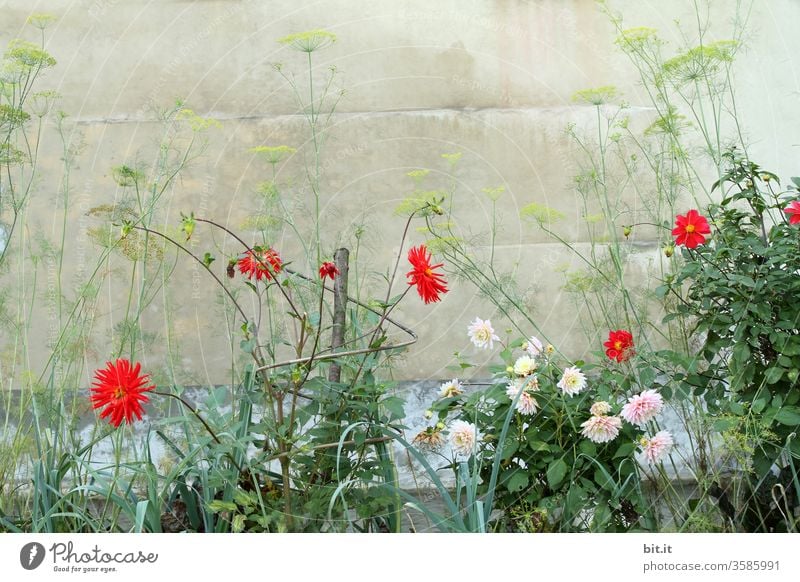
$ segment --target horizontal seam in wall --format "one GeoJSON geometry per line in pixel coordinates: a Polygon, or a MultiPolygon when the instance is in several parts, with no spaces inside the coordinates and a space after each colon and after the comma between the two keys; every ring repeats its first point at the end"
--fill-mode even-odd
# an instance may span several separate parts
{"type": "MultiPolygon", "coordinates": [[[[452,114],[472,116],[478,116],[485,113],[542,113],[551,112],[557,114],[568,112],[576,112],[594,108],[594,106],[583,106],[575,105],[569,106],[514,108],[422,108],[343,112],[332,114],[335,118],[382,117],[409,115],[433,115],[452,114]]],[[[219,121],[249,121],[272,120],[306,120],[306,115],[302,113],[292,113],[245,115],[218,113],[211,112],[204,116],[219,121]]],[[[117,117],[73,117],[72,120],[78,125],[107,124],[154,124],[163,122],[157,119],[121,116],[117,117]]],[[[633,113],[656,111],[651,107],[629,107],[624,110],[633,113]]]]}

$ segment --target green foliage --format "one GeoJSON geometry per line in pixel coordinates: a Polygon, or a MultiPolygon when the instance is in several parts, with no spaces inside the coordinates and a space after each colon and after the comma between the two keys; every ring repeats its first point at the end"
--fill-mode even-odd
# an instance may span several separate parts
{"type": "MultiPolygon", "coordinates": [[[[745,508],[738,513],[739,526],[746,530],[795,530],[796,524],[786,516],[770,517],[758,501],[758,494],[774,476],[775,467],[781,471],[789,466],[788,457],[800,458],[800,448],[795,437],[800,421],[800,325],[800,307],[795,299],[800,290],[800,280],[793,265],[800,265],[800,233],[783,212],[788,203],[798,198],[797,187],[782,191],[777,176],[762,169],[733,150],[725,154],[727,169],[713,187],[722,193],[722,203],[709,205],[706,211],[712,222],[712,232],[706,243],[693,250],[683,249],[683,261],[677,273],[662,288],[665,293],[682,294],[683,298],[666,317],[670,320],[680,317],[703,342],[698,354],[701,372],[683,371],[677,379],[688,389],[702,395],[710,413],[721,419],[713,425],[721,432],[739,432],[744,446],[752,453],[746,456],[751,472],[750,495],[743,500],[745,508]],[[744,523],[748,516],[761,511],[759,520],[744,523]]],[[[797,496],[790,495],[793,507],[797,508],[797,496]]]]}

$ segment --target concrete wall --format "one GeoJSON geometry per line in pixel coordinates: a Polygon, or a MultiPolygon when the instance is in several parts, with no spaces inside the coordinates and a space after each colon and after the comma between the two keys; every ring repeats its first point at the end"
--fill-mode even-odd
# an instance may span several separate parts
{"type": "MultiPolygon", "coordinates": [[[[209,131],[206,155],[194,161],[165,201],[159,217],[174,227],[181,212],[195,210],[236,228],[259,207],[255,191],[270,169],[247,151],[253,146],[287,144],[299,152],[280,169],[280,179],[299,183],[311,145],[292,92],[271,64],[278,61],[305,88],[303,55],[278,44],[276,39],[297,31],[323,27],[339,35],[336,45],[314,54],[314,76],[321,81],[331,65],[341,72],[336,86],[347,89],[333,117],[322,165],[322,203],[326,218],[323,243],[329,252],[341,244],[354,248],[356,226],[366,224],[363,275],[384,271],[396,250],[403,224],[392,210],[413,187],[406,171],[430,167],[426,188],[442,187],[453,175],[458,182],[458,226],[464,234],[487,232],[491,208],[482,188],[505,185],[500,205],[500,265],[517,268],[518,285],[530,291],[530,310],[551,341],[576,358],[591,344],[582,332],[578,314],[562,289],[560,269],[572,259],[535,227],[519,219],[518,209],[534,201],[565,212],[565,234],[578,243],[584,242],[572,179],[576,169],[576,148],[563,131],[570,122],[588,130],[594,122],[594,110],[569,100],[574,91],[602,85],[616,85],[631,105],[632,123],[643,125],[653,116],[633,69],[613,45],[614,29],[591,0],[423,0],[355,2],[351,0],[305,2],[240,0],[0,0],[0,41],[20,36],[34,40],[36,31],[22,26],[30,12],[50,12],[59,18],[47,32],[47,49],[60,61],[41,84],[63,94],[58,107],[68,113],[67,136],[80,150],[72,173],[64,276],[69,288],[92,272],[99,252],[86,231],[103,223],[86,213],[95,206],[114,203],[122,194],[110,176],[113,165],[151,162],[161,130],[151,112],[181,96],[195,112],[219,120],[223,127],[209,131]],[[464,152],[454,175],[439,154],[464,152]]],[[[800,60],[785,23],[800,21],[800,3],[793,0],[754,0],[750,17],[749,47],[738,64],[738,104],[755,159],[784,177],[800,173],[797,144],[800,60]]],[[[174,310],[168,322],[160,292],[141,320],[160,346],[172,325],[187,383],[226,382],[229,359],[211,285],[199,281],[191,267],[180,265],[168,281],[174,310]]],[[[500,331],[508,326],[467,283],[452,283],[452,292],[437,306],[424,306],[412,296],[396,314],[421,336],[397,374],[403,378],[448,377],[453,352],[471,350],[464,330],[474,316],[491,317],[500,331]]],[[[51,123],[42,137],[42,173],[30,206],[28,242],[35,241],[37,228],[56,243],[60,240],[59,196],[61,144],[51,123]]],[[[127,303],[120,292],[129,282],[131,264],[116,255],[101,268],[108,275],[96,307],[89,364],[104,360],[127,303]]],[[[654,26],[669,42],[666,52],[681,44],[672,21],[681,17],[692,30],[692,1],[666,1],[612,1],[630,26],[654,26]]],[[[53,337],[52,307],[40,282],[41,308],[31,312],[31,357],[26,365],[38,371],[53,337]]],[[[713,2],[711,39],[729,38],[732,0],[713,2]]],[[[286,259],[299,256],[298,240],[286,229],[273,240],[286,259]]],[[[151,370],[164,366],[164,350],[159,346],[140,355],[151,370]]],[[[195,249],[206,251],[216,242],[199,229],[195,249]]],[[[290,190],[299,205],[310,203],[307,189],[290,190]]],[[[643,251],[657,248],[648,236],[636,235],[643,251]]],[[[39,281],[48,282],[47,262],[39,266],[39,281]]]]}

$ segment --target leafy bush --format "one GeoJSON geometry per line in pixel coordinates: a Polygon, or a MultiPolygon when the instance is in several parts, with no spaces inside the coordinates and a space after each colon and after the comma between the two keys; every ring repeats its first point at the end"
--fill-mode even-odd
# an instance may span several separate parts
{"type": "Polygon", "coordinates": [[[683,318],[691,334],[703,338],[698,356],[701,364],[691,371],[684,370],[676,376],[677,384],[704,397],[708,412],[717,420],[713,427],[741,452],[737,461],[752,477],[739,499],[723,499],[742,506],[744,511],[727,510],[727,517],[743,530],[794,530],[799,487],[794,464],[800,456],[797,429],[800,424],[800,330],[800,305],[795,301],[800,288],[797,266],[800,262],[800,241],[795,208],[800,180],[794,177],[791,189],[782,191],[779,178],[732,150],[726,154],[727,170],[712,188],[722,190],[722,202],[706,207],[713,229],[705,244],[683,249],[681,266],[657,292],[682,297],[666,319],[683,318]]]}

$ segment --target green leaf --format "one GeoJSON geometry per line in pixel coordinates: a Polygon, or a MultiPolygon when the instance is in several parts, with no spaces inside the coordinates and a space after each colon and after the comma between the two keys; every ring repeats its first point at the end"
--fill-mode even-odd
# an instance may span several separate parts
{"type": "Polygon", "coordinates": [[[526,471],[516,470],[510,477],[507,482],[506,487],[509,492],[515,493],[520,491],[527,487],[529,482],[529,477],[526,471]]]}
{"type": "Polygon", "coordinates": [[[224,511],[230,511],[232,512],[237,510],[237,506],[235,503],[226,501],[218,500],[213,500],[207,505],[211,511],[216,513],[224,511]]]}
{"type": "Polygon", "coordinates": [[[735,427],[738,423],[735,419],[726,418],[716,420],[713,424],[712,430],[715,432],[725,432],[735,427]]]}
{"type": "Polygon", "coordinates": [[[784,407],[775,414],[774,420],[779,423],[789,426],[800,426],[800,409],[792,407],[784,407]]]}
{"type": "Polygon", "coordinates": [[[615,489],[615,484],[609,473],[605,470],[600,468],[596,466],[594,474],[594,480],[601,488],[613,493],[615,489]]]}
{"type": "Polygon", "coordinates": [[[386,398],[381,402],[389,414],[392,420],[404,418],[404,407],[405,401],[401,398],[392,396],[386,398]]]}
{"type": "Polygon", "coordinates": [[[542,441],[529,439],[527,443],[528,449],[534,452],[545,452],[549,451],[549,447],[547,443],[542,441]]]}
{"type": "Polygon", "coordinates": [[[144,531],[144,523],[149,502],[148,500],[142,500],[137,503],[136,507],[136,511],[134,529],[134,533],[140,533],[144,531]]]}
{"type": "Polygon", "coordinates": [[[567,516],[573,516],[578,514],[583,505],[583,500],[586,494],[583,488],[579,485],[572,484],[569,489],[566,497],[565,508],[565,512],[567,516]]]}
{"type": "Polygon", "coordinates": [[[777,366],[773,366],[767,370],[765,376],[765,380],[768,385],[773,384],[779,381],[782,377],[784,373],[784,368],[777,366]]]}
{"type": "Polygon", "coordinates": [[[623,457],[627,457],[633,452],[636,447],[635,443],[631,442],[625,442],[619,446],[613,457],[614,459],[623,457]]]}
{"type": "Polygon", "coordinates": [[[550,464],[546,472],[547,481],[550,488],[555,489],[563,480],[568,470],[568,467],[566,463],[563,459],[557,459],[550,464]]]}
{"type": "Polygon", "coordinates": [[[765,408],[767,404],[767,398],[760,398],[753,401],[751,408],[752,411],[757,414],[761,413],[765,408]]]}
{"type": "Polygon", "coordinates": [[[584,454],[590,457],[594,457],[597,451],[597,447],[594,443],[587,439],[582,439],[579,446],[579,450],[584,454]]]}
{"type": "Polygon", "coordinates": [[[750,357],[751,353],[748,345],[745,341],[740,341],[734,345],[733,352],[733,356],[738,362],[743,363],[747,361],[750,357]]]}

